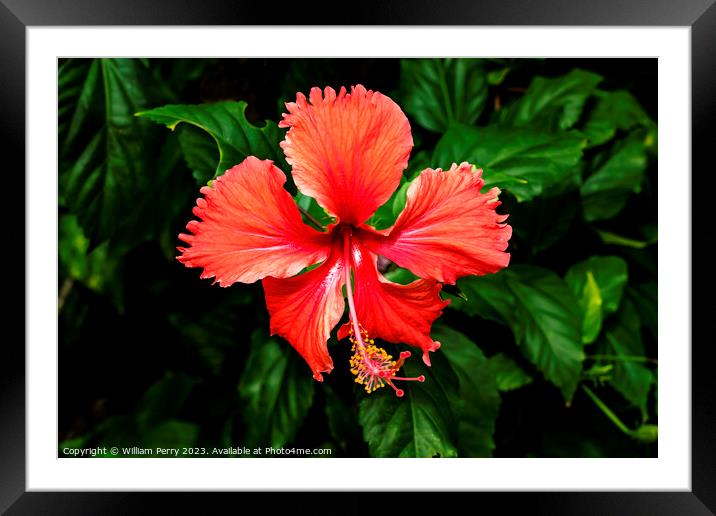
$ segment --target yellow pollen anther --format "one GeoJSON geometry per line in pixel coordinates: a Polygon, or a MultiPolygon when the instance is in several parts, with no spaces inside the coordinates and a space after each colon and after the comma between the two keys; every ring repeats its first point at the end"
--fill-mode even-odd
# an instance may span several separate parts
{"type": "Polygon", "coordinates": [[[364,328],[360,327],[361,339],[357,339],[351,326],[349,333],[349,338],[352,344],[352,350],[353,354],[349,361],[351,373],[356,376],[355,382],[362,385],[367,393],[371,393],[387,384],[392,387],[399,398],[405,393],[393,385],[393,379],[424,381],[424,376],[413,378],[396,378],[396,374],[402,366],[406,358],[410,356],[410,352],[402,351],[397,362],[382,348],[377,347],[364,328]]]}

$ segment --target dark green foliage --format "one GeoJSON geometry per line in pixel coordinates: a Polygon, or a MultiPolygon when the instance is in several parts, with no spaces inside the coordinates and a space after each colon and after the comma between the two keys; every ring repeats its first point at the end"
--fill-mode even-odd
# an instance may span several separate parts
{"type": "Polygon", "coordinates": [[[584,140],[577,133],[549,134],[540,129],[517,129],[498,126],[476,127],[461,127],[453,128],[443,136],[436,147],[433,157],[434,164],[444,169],[449,168],[452,163],[467,161],[482,168],[486,187],[497,186],[512,193],[518,201],[528,201],[554,188],[560,189],[576,180],[584,140]]]}
{"type": "Polygon", "coordinates": [[[585,103],[590,95],[602,79],[598,74],[576,69],[563,76],[554,78],[537,77],[533,80],[523,96],[500,113],[499,118],[504,124],[516,127],[532,125],[550,130],[564,130],[573,127],[580,118],[585,103]]]}
{"type": "Polygon", "coordinates": [[[314,390],[314,382],[307,372],[307,366],[297,353],[286,353],[283,343],[267,337],[263,329],[256,329],[252,335],[250,353],[239,386],[240,397],[245,402],[244,417],[246,425],[246,445],[253,446],[261,444],[276,447],[282,447],[291,441],[313,402],[314,390]]]}
{"type": "Polygon", "coordinates": [[[379,457],[457,457],[457,450],[455,444],[455,416],[449,401],[458,397],[458,382],[454,373],[448,368],[429,370],[422,364],[415,361],[406,363],[403,370],[406,375],[412,376],[425,375],[427,380],[423,383],[414,382],[409,385],[403,398],[397,398],[389,387],[365,396],[360,403],[359,419],[372,456],[379,457]]]}
{"type": "MultiPolygon", "coordinates": [[[[458,379],[458,395],[450,399],[450,405],[457,420],[457,439],[462,456],[475,457],[490,457],[495,446],[493,436],[500,405],[500,399],[495,372],[482,352],[475,344],[462,334],[447,327],[441,326],[434,330],[433,335],[442,345],[441,349],[458,379]]],[[[437,362],[434,367],[440,367],[437,362]]]]}
{"type": "Polygon", "coordinates": [[[614,217],[624,207],[630,193],[638,193],[641,189],[644,174],[647,164],[646,147],[644,137],[635,132],[636,136],[609,152],[603,164],[587,177],[580,189],[582,193],[584,217],[589,221],[608,219],[614,217]]]}
{"type": "MultiPolygon", "coordinates": [[[[59,200],[60,449],[93,446],[186,447],[207,452],[196,456],[238,456],[221,450],[247,447],[240,455],[258,455],[266,447],[324,448],[344,457],[656,456],[657,444],[657,186],[656,65],[645,60],[590,60],[456,59],[261,60],[61,59],[58,80],[59,200]],[[286,132],[277,126],[284,103],[313,86],[349,87],[357,82],[390,96],[409,117],[415,146],[397,191],[367,222],[382,230],[391,227],[403,209],[411,184],[424,168],[444,168],[466,161],[483,169],[484,190],[496,187],[512,230],[510,266],[496,274],[458,279],[457,285],[443,285],[442,296],[451,301],[431,330],[441,349],[431,354],[432,368],[424,365],[414,347],[399,376],[425,375],[426,382],[401,382],[405,397],[397,398],[389,386],[367,395],[348,372],[349,343],[331,338],[328,346],[336,368],[318,384],[300,355],[283,339],[271,336],[261,283],[220,289],[176,261],[178,237],[190,219],[199,188],[251,155],[272,160],[287,174],[287,188],[306,217],[325,226],[335,221],[314,199],[297,192],[280,146],[286,132]]],[[[386,279],[404,285],[417,277],[392,263],[381,263],[386,279]]],[[[395,356],[407,346],[377,342],[395,356]]]]}
{"type": "Polygon", "coordinates": [[[487,75],[482,61],[473,59],[418,59],[412,60],[406,59],[401,61],[401,86],[400,97],[404,111],[413,116],[421,126],[432,131],[443,132],[458,123],[472,124],[478,119],[484,107],[487,97],[487,75]]]}
{"type": "Polygon", "coordinates": [[[66,60],[59,69],[59,90],[65,92],[65,86],[73,92],[60,94],[60,170],[61,198],[77,217],[91,241],[100,242],[115,235],[127,218],[126,207],[136,205],[146,191],[155,186],[156,168],[159,156],[155,146],[159,134],[151,125],[136,118],[134,113],[164,99],[153,90],[150,81],[150,70],[144,61],[129,59],[66,60]]]}
{"type": "Polygon", "coordinates": [[[512,359],[504,353],[499,353],[489,358],[489,366],[492,370],[495,376],[497,386],[500,391],[510,391],[532,383],[533,378],[512,359]]]}
{"type": "Polygon", "coordinates": [[[221,102],[213,104],[191,105],[169,105],[147,111],[139,112],[137,116],[146,118],[174,130],[181,122],[203,131],[206,135],[191,130],[180,132],[179,139],[187,164],[192,170],[197,181],[202,184],[222,174],[228,169],[241,162],[248,156],[252,155],[262,159],[271,159],[279,167],[286,168],[285,161],[278,145],[283,136],[276,123],[267,121],[260,129],[246,120],[245,111],[247,106],[245,102],[221,102]],[[207,142],[206,134],[216,142],[213,152],[207,142]],[[214,159],[208,159],[213,153],[214,159]],[[210,167],[212,160],[215,165],[210,167]]]}
{"type": "Polygon", "coordinates": [[[622,259],[617,257],[591,257],[590,259],[572,266],[567,273],[565,279],[578,301],[583,316],[582,333],[582,340],[584,344],[591,344],[600,333],[603,318],[606,314],[615,312],[620,304],[623,291],[628,279],[626,262],[622,259]]]}

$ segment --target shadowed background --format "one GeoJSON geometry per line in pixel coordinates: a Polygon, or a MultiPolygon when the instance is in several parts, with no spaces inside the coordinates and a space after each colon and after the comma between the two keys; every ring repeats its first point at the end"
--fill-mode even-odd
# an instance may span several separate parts
{"type": "MultiPolygon", "coordinates": [[[[395,60],[389,59],[271,60],[104,60],[62,60],[59,75],[60,206],[59,357],[60,448],[97,445],[155,447],[183,446],[216,447],[265,445],[332,449],[334,456],[656,456],[656,319],[656,60],[613,59],[605,60],[395,60]],[[275,139],[266,154],[289,173],[277,145],[284,132],[274,128],[285,102],[315,85],[339,87],[358,83],[391,96],[408,115],[416,144],[403,182],[408,183],[420,169],[467,160],[485,168],[485,178],[503,190],[501,213],[510,213],[512,262],[506,274],[460,281],[435,332],[459,344],[462,358],[438,357],[432,372],[446,382],[428,381],[399,401],[383,390],[368,397],[353,384],[347,365],[349,350],[346,342],[328,342],[336,366],[323,385],[313,382],[307,367],[285,341],[268,337],[268,320],[260,283],[221,289],[175,261],[178,232],[183,232],[201,185],[212,179],[219,156],[209,132],[182,122],[175,131],[133,114],[169,104],[214,104],[225,101],[245,102],[245,119],[233,122],[237,132],[252,134],[261,126],[275,139]]],[[[375,224],[389,226],[402,204],[398,195],[376,214],[375,224]]],[[[325,216],[311,200],[296,198],[316,217],[325,216]]],[[[410,279],[393,266],[386,273],[396,282],[410,279]]],[[[176,121],[190,122],[187,110],[176,110],[176,121]]]]}

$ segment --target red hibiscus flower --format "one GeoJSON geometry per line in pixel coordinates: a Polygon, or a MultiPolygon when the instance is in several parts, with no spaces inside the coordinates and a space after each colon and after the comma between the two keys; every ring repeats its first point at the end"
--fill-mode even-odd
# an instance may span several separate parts
{"type": "Polygon", "coordinates": [[[389,98],[358,85],[350,91],[313,88],[308,99],[299,92],[295,103],[289,103],[279,127],[289,128],[282,146],[299,191],[314,198],[336,221],[321,232],[306,225],[285,186],[286,176],[271,161],[248,157],[202,190],[193,214],[200,219],[188,222],[189,234],[178,235],[190,247],[180,247],[179,261],[189,267],[203,267],[202,278],[213,278],[223,287],[262,280],[270,319],[271,334],[283,336],[304,358],[318,381],[334,367],[326,346],[329,334],[344,315],[344,285],[349,309],[349,320],[339,331],[339,339],[348,336],[353,344],[351,370],[368,392],[387,384],[400,396],[404,392],[393,385],[395,380],[425,380],[420,378],[401,378],[396,374],[410,353],[403,351],[397,361],[375,345],[373,338],[420,347],[425,364],[430,365],[429,353],[441,345],[430,337],[431,325],[449,302],[440,298],[441,283],[453,284],[461,276],[493,273],[508,265],[510,254],[505,252],[512,228],[504,223],[507,216],[496,213],[498,188],[483,192],[481,172],[469,164],[453,165],[448,171],[425,169],[409,186],[405,208],[391,228],[380,232],[364,223],[396,191],[413,145],[409,122],[399,107],[389,98]],[[378,254],[411,271],[421,278],[407,285],[391,283],[375,267],[378,254]],[[303,268],[319,265],[299,275],[303,268]]]}

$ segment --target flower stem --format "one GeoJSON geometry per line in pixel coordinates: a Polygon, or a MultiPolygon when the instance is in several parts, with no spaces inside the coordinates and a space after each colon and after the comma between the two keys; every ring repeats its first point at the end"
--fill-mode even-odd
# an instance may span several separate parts
{"type": "Polygon", "coordinates": [[[580,386],[585,392],[600,409],[622,432],[632,437],[632,430],[628,428],[608,406],[588,387],[585,385],[580,386]]]}
{"type": "Polygon", "coordinates": [[[586,355],[586,358],[594,360],[604,360],[620,362],[635,362],[648,363],[658,365],[658,360],[653,358],[648,357],[627,355],[622,356],[618,355],[600,354],[596,354],[592,355],[586,355]]]}
{"type": "Polygon", "coordinates": [[[61,287],[58,297],[58,314],[62,309],[66,300],[70,293],[72,289],[74,284],[74,280],[68,277],[64,281],[61,287]]]}

